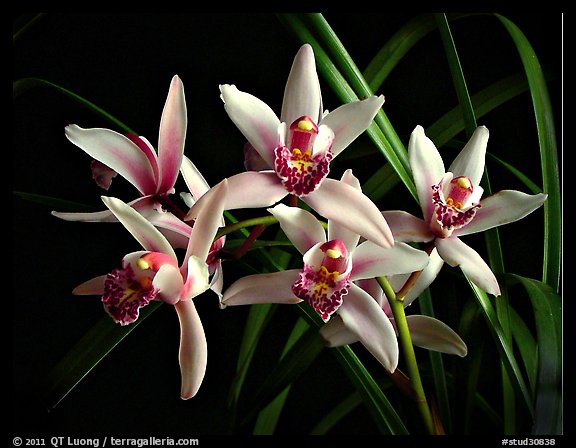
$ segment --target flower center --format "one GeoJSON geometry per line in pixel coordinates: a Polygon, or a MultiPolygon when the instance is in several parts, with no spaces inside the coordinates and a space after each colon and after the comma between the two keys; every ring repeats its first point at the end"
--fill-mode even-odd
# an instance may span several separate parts
{"type": "Polygon", "coordinates": [[[316,268],[306,264],[299,274],[299,278],[292,287],[293,293],[302,300],[306,300],[322,318],[324,322],[328,321],[333,313],[340,307],[343,301],[343,296],[348,293],[350,285],[350,272],[347,268],[347,251],[341,240],[332,240],[320,246],[319,250],[324,253],[320,266],[316,268]]]}
{"type": "Polygon", "coordinates": [[[298,196],[304,196],[314,191],[329,172],[329,164],[332,158],[332,154],[329,147],[314,154],[314,144],[319,133],[318,127],[310,117],[302,116],[290,125],[287,138],[287,146],[278,146],[275,150],[275,169],[283,184],[289,192],[298,196]]]}
{"type": "Polygon", "coordinates": [[[441,180],[439,184],[432,186],[433,192],[432,199],[435,210],[435,216],[432,220],[431,225],[431,230],[439,237],[444,238],[449,236],[453,231],[466,225],[473,219],[480,204],[469,204],[471,196],[473,192],[473,185],[467,176],[460,176],[451,180],[448,185],[445,195],[441,180]]]}

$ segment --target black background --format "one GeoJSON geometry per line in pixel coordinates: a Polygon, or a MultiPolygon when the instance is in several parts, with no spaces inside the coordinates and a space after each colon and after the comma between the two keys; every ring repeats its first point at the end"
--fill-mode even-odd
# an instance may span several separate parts
{"type": "MultiPolygon", "coordinates": [[[[44,409],[41,385],[48,372],[103,315],[98,297],[72,297],[71,290],[79,283],[116,267],[124,254],[138,249],[137,243],[118,225],[65,222],[50,216],[51,208],[12,196],[13,237],[13,293],[10,297],[13,321],[12,394],[14,432],[22,435],[113,434],[167,435],[250,434],[251,426],[231,428],[226,401],[234,375],[247,307],[219,310],[215,298],[206,294],[196,299],[210,346],[206,378],[197,396],[186,402],[179,399],[180,378],[177,356],[179,329],[176,315],[170,306],[162,306],[119,345],[50,413],[44,409]]],[[[13,43],[13,80],[35,76],[55,83],[93,102],[156,144],[160,116],[172,76],[177,73],[184,82],[188,111],[186,152],[211,184],[242,170],[243,137],[228,118],[219,97],[218,84],[231,83],[263,100],[279,113],[288,69],[301,43],[272,13],[47,13],[13,43]]],[[[115,127],[55,90],[37,87],[16,97],[13,103],[12,190],[62,198],[103,209],[99,197],[104,193],[90,179],[89,157],[65,139],[63,128],[72,122],[84,127],[115,127]]],[[[377,93],[386,95],[384,110],[405,145],[415,125],[428,126],[457,103],[438,31],[426,36],[397,67],[377,93]]],[[[453,22],[452,29],[470,91],[477,91],[506,76],[522,72],[521,61],[505,29],[494,16],[481,15],[453,22]]],[[[278,427],[278,434],[305,434],[353,389],[333,355],[326,349],[312,367],[294,385],[278,427]]],[[[526,92],[477,121],[490,129],[489,151],[508,161],[541,185],[538,145],[530,97],[526,92]]],[[[326,13],[325,17],[362,71],[379,48],[416,13],[326,13]]],[[[525,32],[541,62],[552,75],[549,84],[560,148],[561,99],[562,21],[561,13],[504,13],[525,32]]],[[[541,274],[542,214],[539,210],[521,222],[501,228],[507,266],[513,272],[537,279],[541,274]]],[[[245,387],[249,394],[263,380],[275,361],[298,314],[281,308],[265,332],[245,387]]],[[[448,297],[458,302],[435,304],[440,317],[456,329],[461,301],[473,300],[461,279],[444,272],[438,280],[451,282],[448,297]]],[[[375,153],[363,159],[334,161],[331,177],[337,177],[350,165],[363,183],[385,160],[375,153]]],[[[361,406],[333,430],[338,434],[369,434],[377,431],[369,415],[361,406]]],[[[400,184],[378,204],[382,210],[400,208],[419,214],[416,205],[400,184]]],[[[524,186],[494,163],[489,164],[493,191],[508,188],[526,191],[524,186]]],[[[499,369],[489,354],[485,363],[495,370],[480,379],[481,388],[494,392],[498,404],[499,369]]],[[[130,200],[136,197],[136,190],[118,177],[107,194],[130,200]]],[[[321,77],[324,107],[331,110],[341,104],[321,77]]],[[[244,274],[238,266],[226,264],[226,283],[244,274]]],[[[411,432],[421,432],[409,406],[403,405],[411,432]]],[[[472,433],[500,431],[480,420],[472,433]]],[[[362,136],[345,154],[365,147],[369,141],[362,136]]],[[[456,370],[466,361],[445,357],[448,366],[456,370]]],[[[370,368],[379,369],[362,350],[355,347],[370,368]]],[[[457,153],[452,147],[441,148],[449,161],[457,153]]],[[[402,398],[392,390],[390,398],[402,403],[402,398]]],[[[448,290],[438,287],[438,299],[448,290]]],[[[493,345],[486,350],[496,356],[493,345]]]]}

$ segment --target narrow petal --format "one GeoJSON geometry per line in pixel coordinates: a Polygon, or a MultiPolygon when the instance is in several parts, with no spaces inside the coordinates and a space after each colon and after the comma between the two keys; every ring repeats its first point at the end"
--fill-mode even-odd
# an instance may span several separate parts
{"type": "Polygon", "coordinates": [[[464,358],[467,354],[467,346],[457,333],[444,323],[428,316],[420,315],[411,315],[406,317],[412,340],[415,345],[426,349],[449,354],[457,355],[464,358]]]}
{"type": "Polygon", "coordinates": [[[283,204],[279,204],[272,208],[267,209],[273,216],[277,218],[282,229],[286,235],[298,251],[302,254],[306,253],[311,247],[320,242],[326,242],[326,234],[323,227],[314,215],[307,211],[297,207],[289,207],[283,204]]]}
{"type": "Polygon", "coordinates": [[[180,322],[181,330],[179,357],[182,384],[181,389],[181,398],[186,400],[195,396],[199,389],[204,378],[207,364],[207,343],[202,323],[192,300],[176,303],[175,307],[180,322]]]}
{"type": "Polygon", "coordinates": [[[202,196],[211,188],[200,172],[193,163],[188,157],[184,156],[182,162],[180,169],[185,182],[194,200],[198,200],[202,196]]]}
{"type": "Polygon", "coordinates": [[[195,256],[190,256],[186,261],[185,271],[186,275],[186,280],[181,291],[180,298],[181,301],[189,300],[197,296],[206,291],[210,287],[209,276],[209,268],[205,261],[195,256]]]}
{"type": "Polygon", "coordinates": [[[192,228],[187,224],[176,216],[169,212],[160,212],[155,208],[150,207],[138,210],[142,215],[156,227],[160,229],[165,229],[176,233],[185,237],[188,239],[191,233],[192,228]]]}
{"type": "Polygon", "coordinates": [[[322,109],[320,84],[317,73],[313,49],[309,44],[304,44],[299,50],[295,58],[286,84],[283,100],[281,116],[281,121],[290,124],[301,116],[306,115],[310,117],[317,123],[318,123],[322,109]]]}
{"type": "Polygon", "coordinates": [[[229,116],[247,140],[261,156],[265,160],[269,167],[274,167],[274,157],[273,152],[278,143],[278,128],[280,121],[271,108],[265,103],[254,96],[239,90],[233,85],[220,85],[221,97],[224,102],[225,109],[229,116]]]}
{"type": "Polygon", "coordinates": [[[453,267],[459,266],[467,277],[476,285],[485,291],[496,296],[500,296],[500,288],[497,280],[490,268],[476,251],[461,241],[459,238],[453,237],[444,239],[436,238],[436,245],[439,254],[446,263],[453,267]]]}
{"type": "Polygon", "coordinates": [[[183,156],[187,125],[187,111],[183,84],[178,76],[173,76],[161,118],[158,145],[158,154],[160,173],[160,183],[158,192],[161,193],[171,192],[178,176],[183,156]]]}
{"type": "Polygon", "coordinates": [[[405,243],[397,242],[390,248],[383,248],[369,241],[365,241],[358,246],[354,251],[352,255],[353,264],[351,276],[351,280],[365,279],[383,276],[414,272],[422,270],[428,263],[428,255],[423,251],[414,248],[405,243]]]}
{"type": "Polygon", "coordinates": [[[222,301],[222,306],[235,305],[241,305],[263,303],[271,303],[294,304],[302,301],[292,293],[292,285],[298,280],[300,271],[299,269],[295,269],[268,274],[258,274],[246,276],[241,278],[232,284],[224,293],[222,301]]]}
{"type": "Polygon", "coordinates": [[[153,284],[158,290],[158,297],[163,301],[173,306],[179,300],[183,285],[183,281],[179,268],[166,264],[157,271],[153,279],[153,284]]]}
{"type": "Polygon", "coordinates": [[[70,125],[65,128],[65,134],[69,140],[92,157],[117,172],[132,184],[144,195],[156,193],[156,184],[153,170],[147,157],[130,139],[112,130],[100,128],[84,129],[76,125],[70,125]]]}
{"type": "Polygon", "coordinates": [[[468,176],[474,186],[479,185],[484,171],[486,150],[488,140],[489,136],[489,132],[487,128],[483,126],[478,126],[468,142],[451,164],[448,170],[454,174],[454,177],[464,176],[468,176]]]}
{"type": "MultiPolygon", "coordinates": [[[[341,240],[350,252],[357,246],[361,235],[350,230],[346,227],[333,220],[328,220],[328,240],[341,240]]],[[[361,191],[361,186],[359,180],[352,174],[352,170],[349,169],[344,172],[341,181],[355,188],[356,190],[361,191]]]]}
{"type": "Polygon", "coordinates": [[[523,218],[541,206],[547,198],[546,194],[539,194],[531,195],[521,192],[513,190],[504,190],[489,196],[481,201],[481,206],[476,212],[474,219],[467,225],[454,231],[453,235],[458,236],[466,235],[484,231],[491,228],[506,224],[511,223],[523,218]]]}
{"type": "Polygon", "coordinates": [[[352,283],[349,293],[345,297],[342,305],[337,312],[342,319],[346,327],[357,335],[358,339],[370,352],[389,372],[393,372],[396,368],[398,363],[399,352],[397,340],[395,331],[389,319],[373,298],[357,286],[352,283]]]}
{"type": "Polygon", "coordinates": [[[329,347],[333,348],[351,344],[359,341],[358,337],[354,332],[347,328],[343,322],[341,316],[335,315],[326,324],[322,326],[319,332],[329,347]]]}
{"type": "MultiPolygon", "coordinates": [[[[228,178],[228,190],[226,201],[225,210],[248,208],[260,208],[272,206],[283,198],[288,194],[275,172],[271,171],[265,172],[245,172],[237,174],[228,178]]],[[[195,219],[208,198],[204,195],[198,200],[186,215],[185,220],[195,219]]]]}
{"type": "Polygon", "coordinates": [[[107,275],[102,275],[89,280],[79,285],[73,289],[72,294],[77,295],[104,295],[104,283],[106,279],[107,275]]]}
{"type": "Polygon", "coordinates": [[[411,135],[408,148],[409,162],[412,170],[417,191],[425,222],[429,222],[434,209],[432,201],[432,186],[438,183],[445,173],[445,167],[441,156],[433,142],[425,135],[424,130],[421,126],[417,126],[411,135]]]}
{"type": "Polygon", "coordinates": [[[386,211],[382,212],[393,234],[395,241],[410,242],[426,242],[431,241],[435,236],[430,232],[429,227],[423,220],[414,216],[407,212],[399,210],[395,210],[393,211],[386,211]]]}
{"type": "Polygon", "coordinates": [[[193,255],[204,261],[206,260],[211,247],[219,227],[221,225],[224,208],[226,201],[226,196],[228,189],[228,181],[225,179],[203,196],[209,198],[204,201],[202,207],[199,211],[190,236],[190,240],[184,260],[193,255]]]}
{"type": "MultiPolygon", "coordinates": [[[[108,209],[101,211],[84,213],[86,212],[62,212],[52,211],[51,214],[56,217],[67,221],[88,222],[117,222],[117,219],[110,209],[108,209]]],[[[144,196],[128,203],[129,206],[142,213],[150,208],[153,208],[156,202],[154,198],[150,196],[144,196]]]]}
{"type": "Polygon", "coordinates": [[[371,200],[361,192],[344,182],[326,178],[317,190],[301,199],[320,214],[328,219],[333,220],[355,233],[384,247],[390,247],[394,244],[392,233],[382,214],[371,200]]]}
{"type": "Polygon", "coordinates": [[[369,127],[378,111],[382,106],[384,102],[384,96],[380,95],[371,97],[361,101],[356,101],[342,105],[328,114],[322,119],[321,124],[330,127],[335,135],[334,141],[332,147],[332,151],[334,158],[347,147],[360,135],[369,127]]]}
{"type": "Polygon", "coordinates": [[[111,197],[102,197],[103,203],[113,212],[116,217],[141,245],[145,249],[152,252],[160,252],[169,255],[176,260],[176,255],[172,247],[166,238],[147,220],[139,213],[128,205],[119,199],[111,197]]]}
{"type": "Polygon", "coordinates": [[[439,274],[444,263],[444,261],[440,256],[436,248],[434,248],[429,255],[429,259],[428,263],[420,275],[415,283],[406,295],[404,299],[404,306],[407,307],[417,298],[421,295],[424,290],[429,287],[439,274]]]}

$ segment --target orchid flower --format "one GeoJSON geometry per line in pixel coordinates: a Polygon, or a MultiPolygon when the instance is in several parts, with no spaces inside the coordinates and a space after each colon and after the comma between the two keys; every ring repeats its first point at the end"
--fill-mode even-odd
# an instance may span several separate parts
{"type": "MultiPolygon", "coordinates": [[[[249,171],[229,177],[230,189],[226,209],[270,207],[289,194],[297,196],[322,216],[338,222],[364,237],[386,248],[394,243],[389,227],[371,200],[361,192],[342,182],[327,178],[330,161],[366,130],[384,101],[383,96],[373,96],[367,99],[346,104],[329,113],[323,114],[321,92],[312,47],[305,43],[295,57],[286,85],[280,119],[267,104],[250,94],[240,91],[233,85],[220,85],[220,91],[226,112],[249,142],[244,148],[246,155],[245,166],[249,168],[266,168],[261,171],[249,171]]],[[[192,219],[195,215],[194,207],[186,217],[192,219]]]]}
{"type": "MultiPolygon", "coordinates": [[[[91,163],[93,177],[99,186],[108,189],[114,175],[119,174],[135,186],[141,196],[128,204],[140,211],[146,211],[157,208],[157,200],[174,192],[174,188],[182,163],[187,124],[187,111],[183,84],[178,76],[173,76],[161,118],[158,142],[158,153],[145,137],[130,134],[126,136],[109,129],[99,128],[84,129],[74,124],[65,127],[66,138],[96,160],[91,163]]],[[[114,214],[109,210],[92,213],[71,213],[53,212],[54,216],[71,221],[115,221],[114,214]]]]}
{"type": "MultiPolygon", "coordinates": [[[[467,348],[464,342],[449,326],[434,318],[422,315],[408,315],[406,318],[411,335],[412,342],[418,347],[449,354],[453,354],[463,357],[467,355],[467,348]]],[[[435,249],[430,253],[429,263],[422,271],[416,282],[404,297],[403,304],[406,309],[434,280],[443,264],[442,260],[435,249]]],[[[319,331],[330,347],[337,347],[358,342],[358,336],[347,328],[342,319],[332,319],[319,331]]],[[[388,301],[376,279],[357,280],[356,284],[365,291],[373,298],[393,324],[395,326],[392,310],[388,301]]],[[[388,280],[397,293],[407,279],[408,275],[391,275],[388,280]]]]}
{"type": "MultiPolygon", "coordinates": [[[[335,221],[328,219],[328,233],[313,214],[300,208],[279,204],[269,210],[278,220],[282,229],[303,257],[304,268],[268,274],[257,274],[244,277],[236,281],[224,293],[222,305],[233,305],[263,303],[298,303],[304,300],[314,308],[326,323],[335,312],[339,315],[345,325],[382,364],[387,370],[394,371],[398,362],[398,346],[393,327],[387,315],[371,296],[353,282],[360,280],[385,275],[409,273],[423,269],[428,264],[428,255],[403,243],[399,243],[390,248],[383,248],[368,240],[359,244],[360,236],[335,221]]],[[[359,182],[348,169],[341,180],[356,190],[360,188],[359,182]]]]}
{"type": "Polygon", "coordinates": [[[108,274],[94,278],[76,287],[72,293],[79,295],[101,295],[104,308],[115,322],[125,326],[132,323],[138,318],[140,309],[154,300],[159,300],[174,306],[180,321],[181,335],[179,357],[182,379],[181,398],[186,399],[191,398],[197,393],[205,374],[207,359],[207,344],[202,324],[192,299],[205,291],[209,288],[209,275],[206,260],[221,221],[227,186],[225,179],[213,189],[210,195],[211,201],[201,210],[192,230],[183,262],[179,265],[175,251],[169,242],[149,221],[127,204],[117,198],[103,197],[104,203],[142,246],[145,250],[130,253],[123,258],[121,268],[113,270],[108,274]]]}
{"type": "Polygon", "coordinates": [[[442,259],[452,267],[459,266],[465,275],[476,285],[487,292],[496,296],[501,295],[497,279],[487,264],[477,252],[462,241],[460,237],[482,231],[519,220],[540,207],[548,196],[543,193],[532,195],[513,190],[503,190],[482,199],[483,189],[479,184],[484,171],[486,148],[489,135],[488,129],[483,126],[477,128],[468,142],[446,171],[440,154],[432,141],[426,136],[422,127],[417,125],[411,136],[408,150],[410,163],[424,219],[420,219],[403,211],[392,211],[383,213],[391,227],[396,239],[402,241],[426,242],[432,241],[442,259]]]}

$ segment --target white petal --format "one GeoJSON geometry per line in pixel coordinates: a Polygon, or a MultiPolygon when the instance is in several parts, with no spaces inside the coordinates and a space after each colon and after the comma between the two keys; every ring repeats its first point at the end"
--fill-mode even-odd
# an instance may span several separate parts
{"type": "Polygon", "coordinates": [[[454,174],[454,177],[464,176],[468,176],[474,186],[479,185],[484,171],[486,149],[489,136],[488,128],[479,125],[468,142],[451,164],[448,170],[454,174]]]}
{"type": "Polygon", "coordinates": [[[435,236],[430,232],[429,227],[423,220],[414,216],[407,212],[399,210],[395,210],[393,211],[386,211],[382,212],[393,234],[395,241],[410,242],[426,242],[431,241],[435,236]]]}
{"type": "Polygon", "coordinates": [[[209,268],[205,261],[195,256],[191,256],[187,259],[186,266],[186,280],[181,291],[180,300],[189,300],[206,291],[210,287],[209,278],[209,268]]]}
{"type": "Polygon", "coordinates": [[[422,348],[463,357],[467,355],[467,346],[454,330],[442,322],[429,316],[419,315],[411,315],[406,317],[413,344],[422,348]]]}
{"type": "MultiPolygon", "coordinates": [[[[415,283],[405,296],[404,301],[404,306],[407,307],[417,298],[421,295],[423,291],[431,285],[438,275],[445,261],[440,256],[436,248],[434,248],[429,255],[429,260],[427,266],[425,267],[415,283]]],[[[399,289],[395,291],[398,292],[399,289]]]]}
{"type": "Polygon", "coordinates": [[[271,303],[294,304],[302,301],[292,293],[292,285],[297,281],[300,271],[296,269],[267,274],[258,274],[246,276],[241,278],[232,284],[224,293],[222,301],[222,306],[235,305],[241,305],[263,303],[271,303]]]}
{"type": "Polygon", "coordinates": [[[181,168],[180,169],[183,176],[185,182],[194,200],[196,200],[205,194],[210,188],[209,184],[207,182],[200,172],[193,163],[188,157],[184,156],[182,162],[181,168]]]}
{"type": "Polygon", "coordinates": [[[153,284],[159,291],[159,298],[166,303],[173,305],[179,300],[183,284],[183,280],[179,269],[166,263],[158,270],[153,279],[153,284]]]}
{"type": "Polygon", "coordinates": [[[279,204],[267,210],[278,219],[280,226],[286,235],[298,251],[302,254],[319,242],[326,242],[326,236],[325,230],[316,217],[306,210],[296,207],[289,207],[283,204],[279,204]]]}
{"type": "MultiPolygon", "coordinates": [[[[353,251],[358,244],[360,237],[357,233],[352,231],[334,220],[328,220],[328,240],[341,240],[349,251],[353,251]]],[[[356,190],[361,191],[361,186],[359,181],[353,174],[351,169],[349,169],[344,172],[341,181],[355,188],[356,190]]]]}
{"type": "Polygon", "coordinates": [[[357,335],[345,326],[340,316],[334,314],[326,325],[323,325],[319,332],[329,347],[333,348],[351,344],[357,342],[359,340],[357,335]]]}

